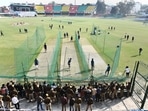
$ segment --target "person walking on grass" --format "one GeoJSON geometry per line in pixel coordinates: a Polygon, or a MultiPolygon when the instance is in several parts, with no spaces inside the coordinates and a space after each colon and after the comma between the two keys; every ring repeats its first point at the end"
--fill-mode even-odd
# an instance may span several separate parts
{"type": "Polygon", "coordinates": [[[4,36],[3,32],[1,30],[0,32],[1,36],[4,36]]]}
{"type": "Polygon", "coordinates": [[[140,56],[143,50],[142,48],[139,48],[139,56],[140,56]]]}
{"type": "Polygon", "coordinates": [[[132,43],[134,40],[134,36],[132,36],[132,43]]]}
{"type": "Polygon", "coordinates": [[[124,74],[125,72],[127,78],[128,76],[129,78],[130,70],[129,66],[126,66],[125,69],[124,74]]]}

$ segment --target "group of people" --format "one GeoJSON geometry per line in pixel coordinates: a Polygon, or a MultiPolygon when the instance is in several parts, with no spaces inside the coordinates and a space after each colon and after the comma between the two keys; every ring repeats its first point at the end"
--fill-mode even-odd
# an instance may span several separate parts
{"type": "Polygon", "coordinates": [[[109,26],[108,29],[111,30],[115,30],[117,28],[113,26],[109,26]]]}
{"type": "MultiPolygon", "coordinates": [[[[126,33],[124,36],[124,37],[127,41],[128,39],[129,41],[130,35],[126,33]]],[[[133,36],[131,37],[132,43],[134,41],[135,37],[133,36]]]]}
{"type": "MultiPolygon", "coordinates": [[[[124,39],[129,40],[130,36],[129,34],[125,33],[124,38],[124,39]]],[[[139,57],[140,56],[143,50],[144,49],[140,47],[138,50],[139,50],[138,53],[139,57]]],[[[135,38],[133,35],[131,38],[132,42],[136,39],[135,38]]]]}
{"type": "MultiPolygon", "coordinates": [[[[24,28],[23,32],[24,31],[26,33],[28,33],[28,29],[24,28]]],[[[22,33],[22,29],[20,27],[19,29],[19,33],[22,33]]]]}
{"type": "MultiPolygon", "coordinates": [[[[110,72],[111,69],[110,64],[108,64],[106,70],[105,71],[105,75],[108,76],[110,72]]],[[[94,59],[93,57],[91,60],[91,70],[93,71],[95,66],[94,59]]]]}
{"type": "Polygon", "coordinates": [[[129,97],[130,95],[130,90],[131,84],[130,82],[122,83],[118,83],[117,81],[113,81],[109,83],[103,82],[96,82],[95,84],[91,85],[89,84],[76,86],[66,82],[64,86],[53,83],[54,84],[48,84],[44,81],[45,82],[39,82],[35,81],[31,82],[27,82],[23,84],[11,81],[1,86],[0,95],[0,106],[4,108],[10,109],[12,105],[14,105],[16,109],[20,109],[20,103],[19,99],[22,98],[26,98],[28,104],[34,102],[38,103],[37,104],[37,111],[42,110],[50,111],[54,111],[51,106],[55,104],[56,103],[61,104],[61,111],[66,111],[69,105],[69,110],[72,111],[80,111],[81,109],[81,105],[83,102],[86,106],[86,111],[89,109],[92,111],[92,104],[97,104],[97,102],[104,102],[107,100],[120,99],[124,97],[129,97]],[[44,107],[43,105],[44,102],[44,107]]]}
{"type": "MultiPolygon", "coordinates": [[[[130,68],[128,67],[130,66],[126,66],[124,72],[123,70],[123,74],[126,74],[126,77],[129,77],[131,72],[130,68]]],[[[105,76],[109,76],[110,72],[111,72],[111,68],[110,64],[107,64],[107,66],[105,72],[105,76]]],[[[92,58],[91,61],[91,69],[93,72],[95,65],[94,58],[92,58]]]]}

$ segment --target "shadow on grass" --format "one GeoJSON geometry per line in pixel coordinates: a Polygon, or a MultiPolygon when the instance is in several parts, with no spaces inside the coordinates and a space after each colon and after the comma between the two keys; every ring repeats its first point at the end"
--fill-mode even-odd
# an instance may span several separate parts
{"type": "Polygon", "coordinates": [[[30,54],[31,55],[37,55],[43,52],[38,52],[30,54]]]}
{"type": "Polygon", "coordinates": [[[131,56],[131,57],[135,57],[140,56],[138,54],[136,55],[131,56]]]}
{"type": "Polygon", "coordinates": [[[133,43],[133,41],[127,41],[129,42],[125,42],[128,43],[133,43]]]}

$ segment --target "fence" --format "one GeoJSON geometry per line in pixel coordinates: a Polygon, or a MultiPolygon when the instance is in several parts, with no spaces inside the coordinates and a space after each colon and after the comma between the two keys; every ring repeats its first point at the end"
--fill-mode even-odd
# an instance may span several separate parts
{"type": "Polygon", "coordinates": [[[80,66],[80,68],[85,79],[88,78],[89,74],[89,67],[87,61],[87,60],[84,53],[82,48],[79,42],[78,34],[75,32],[75,46],[78,52],[77,52],[79,60],[80,66]],[[81,63],[80,61],[81,59],[81,63]]]}
{"type": "Polygon", "coordinates": [[[59,73],[58,75],[59,71],[59,63],[60,65],[59,60],[60,62],[59,58],[60,60],[61,45],[61,32],[59,32],[59,34],[57,38],[56,44],[52,57],[51,61],[52,60],[50,64],[49,62],[49,66],[50,66],[52,67],[48,67],[48,78],[47,76],[48,83],[50,79],[50,83],[51,82],[57,78],[58,80],[59,73]]]}
{"type": "MultiPolygon", "coordinates": [[[[109,81],[114,80],[121,81],[119,82],[124,81],[126,80],[126,78],[122,76],[118,77],[117,78],[115,74],[118,67],[118,66],[120,59],[120,54],[122,46],[122,38],[120,38],[112,35],[114,34],[110,33],[110,30],[103,30],[98,26],[93,25],[92,28],[90,39],[93,45],[94,46],[98,48],[102,53],[112,61],[111,64],[112,64],[111,68],[111,72],[109,76],[110,77],[108,77],[104,79],[104,76],[96,77],[96,80],[101,80],[101,79],[109,81]]],[[[111,30],[114,31],[114,28],[111,30]]]]}
{"type": "MultiPolygon", "coordinates": [[[[92,42],[111,60],[113,61],[114,60],[114,56],[116,51],[116,47],[119,45],[121,38],[115,36],[108,30],[104,30],[99,27],[93,25],[92,27],[91,38],[92,42]]],[[[113,29],[112,32],[114,31],[113,29]]]]}
{"type": "MultiPolygon", "coordinates": [[[[7,51],[11,51],[10,52],[8,56],[6,52],[5,55],[7,56],[3,56],[5,62],[5,60],[10,60],[10,65],[6,64],[3,62],[4,65],[0,64],[4,67],[1,67],[1,72],[0,77],[2,78],[13,79],[17,79],[24,78],[24,76],[29,70],[34,61],[34,59],[39,53],[41,49],[41,45],[42,46],[44,41],[45,41],[46,36],[45,35],[44,28],[42,27],[37,27],[33,35],[29,37],[20,44],[20,46],[14,48],[14,50],[10,49],[6,49],[7,51]]],[[[4,49],[5,51],[5,48],[4,49]]]]}
{"type": "Polygon", "coordinates": [[[34,61],[34,60],[38,55],[41,49],[41,47],[44,42],[46,37],[45,34],[43,27],[37,27],[35,32],[31,37],[27,37],[27,38],[19,47],[14,50],[14,54],[15,68],[16,68],[15,71],[17,77],[23,77],[29,70],[34,61]]]}
{"type": "Polygon", "coordinates": [[[131,81],[132,85],[131,90],[131,94],[136,103],[138,104],[140,109],[148,109],[148,98],[147,100],[148,94],[148,65],[140,61],[137,61],[135,64],[134,73],[131,81]]]}

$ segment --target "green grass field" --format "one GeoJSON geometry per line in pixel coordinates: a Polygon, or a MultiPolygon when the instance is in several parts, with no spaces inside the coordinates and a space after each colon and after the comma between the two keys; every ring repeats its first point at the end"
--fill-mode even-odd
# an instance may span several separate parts
{"type": "MultiPolygon", "coordinates": [[[[116,46],[115,42],[117,39],[124,38],[125,33],[129,34],[130,36],[129,40],[128,41],[124,39],[123,39],[122,43],[121,54],[120,58],[119,65],[117,72],[123,72],[126,65],[128,65],[132,70],[136,61],[142,61],[147,64],[148,63],[147,54],[148,56],[148,51],[147,47],[148,41],[147,37],[148,35],[148,25],[144,25],[143,23],[134,21],[129,19],[109,19],[80,17],[60,17],[56,16],[54,17],[45,17],[15,18],[9,17],[11,18],[0,18],[0,30],[2,30],[4,34],[4,36],[0,36],[0,75],[9,75],[14,74],[15,70],[14,59],[15,58],[14,49],[19,47],[20,44],[29,37],[31,37],[35,31],[36,27],[40,26],[44,27],[45,31],[46,39],[47,44],[52,44],[54,45],[52,41],[57,37],[59,29],[59,25],[63,25],[64,27],[64,31],[69,33],[70,36],[74,36],[76,30],[77,31],[81,26],[82,30],[81,37],[87,37],[89,41],[91,37],[91,35],[90,34],[92,30],[93,25],[97,26],[98,27],[102,30],[106,30],[110,32],[110,34],[105,36],[115,37],[113,38],[115,39],[110,39],[105,41],[109,43],[109,45],[114,47],[114,45],[116,46]],[[28,29],[28,33],[19,33],[19,28],[23,29],[26,28],[28,29]],[[112,26],[116,27],[116,31],[109,31],[107,27],[112,26]],[[143,49],[143,51],[141,56],[138,55],[138,50],[141,46],[143,49]],[[49,24],[53,24],[53,30],[49,29],[49,24]],[[134,36],[135,38],[134,42],[131,42],[131,36],[134,36]],[[20,22],[24,22],[24,24],[22,25],[15,25],[20,22]],[[72,24],[67,24],[68,20],[72,22],[72,24]],[[86,27],[87,28],[89,33],[85,33],[85,32],[86,27]]],[[[101,48],[96,47],[96,44],[95,44],[91,42],[92,44],[105,61],[107,63],[111,63],[112,61],[108,56],[104,55],[101,48]]],[[[95,42],[99,42],[99,38],[97,38],[95,42]]],[[[115,49],[116,48],[111,48],[110,51],[115,49]]],[[[100,35],[100,37],[102,36],[104,35],[100,35]]]]}

